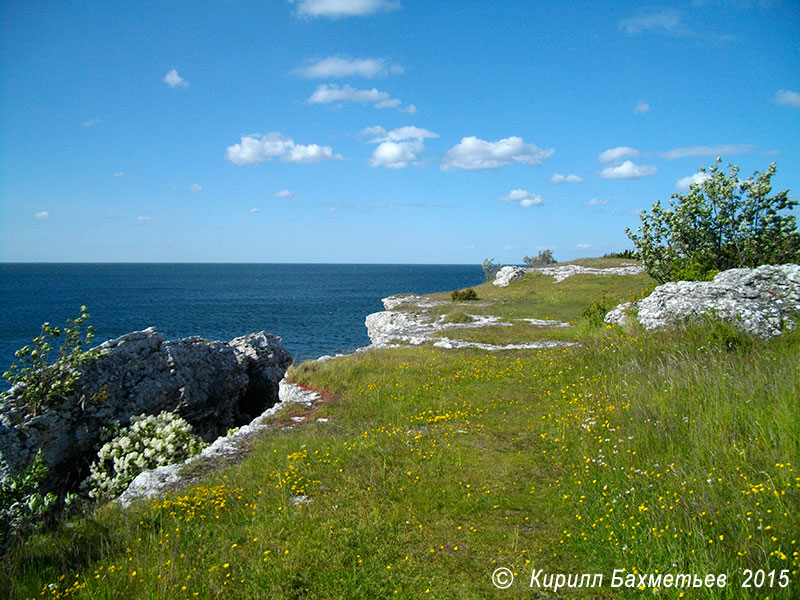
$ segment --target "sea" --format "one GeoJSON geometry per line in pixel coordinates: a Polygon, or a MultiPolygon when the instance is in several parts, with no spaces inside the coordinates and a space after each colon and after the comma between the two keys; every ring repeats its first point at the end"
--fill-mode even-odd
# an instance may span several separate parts
{"type": "Polygon", "coordinates": [[[340,353],[347,353],[369,344],[365,324],[365,316],[383,309],[381,298],[398,293],[432,293],[478,285],[484,276],[480,265],[335,264],[224,264],[40,263],[34,264],[0,263],[0,372],[5,371],[14,359],[14,353],[38,335],[44,322],[60,326],[69,318],[79,317],[82,304],[88,308],[95,331],[94,345],[152,325],[170,339],[194,336],[223,341],[261,330],[280,336],[295,362],[340,353]]]}

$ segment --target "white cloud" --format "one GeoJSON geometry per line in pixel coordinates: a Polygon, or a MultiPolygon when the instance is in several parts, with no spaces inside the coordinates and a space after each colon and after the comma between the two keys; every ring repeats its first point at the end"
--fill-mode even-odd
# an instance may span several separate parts
{"type": "Polygon", "coordinates": [[[163,79],[164,82],[168,84],[172,88],[185,87],[189,87],[189,82],[179,75],[176,69],[172,69],[167,72],[163,79]]]}
{"type": "Polygon", "coordinates": [[[506,244],[503,249],[505,250],[509,250],[513,249],[513,246],[510,244],[506,244]]]}
{"type": "Polygon", "coordinates": [[[563,183],[567,182],[572,183],[579,183],[584,181],[580,176],[574,174],[570,174],[565,176],[559,173],[554,173],[550,180],[551,183],[563,183]]]}
{"type": "Polygon", "coordinates": [[[679,190],[686,191],[690,190],[692,184],[696,184],[700,185],[704,181],[712,177],[707,173],[699,172],[691,176],[685,177],[680,179],[676,182],[676,186],[679,190]]]}
{"type": "Polygon", "coordinates": [[[586,204],[589,206],[596,206],[605,205],[609,203],[609,201],[604,199],[599,199],[595,197],[594,197],[586,204]]]}
{"type": "Polygon", "coordinates": [[[779,90],[775,95],[774,101],[778,104],[796,108],[800,108],[800,93],[788,90],[779,90]]]}
{"type": "Polygon", "coordinates": [[[658,169],[654,166],[644,165],[637,165],[630,161],[624,161],[621,165],[608,167],[604,169],[600,172],[600,177],[612,179],[637,179],[656,174],[658,169]]]}
{"type": "Polygon", "coordinates": [[[266,135],[255,134],[241,137],[241,142],[228,147],[226,151],[226,158],[235,164],[242,165],[265,162],[277,157],[283,162],[304,163],[310,163],[334,160],[341,160],[341,155],[334,154],[332,147],[314,144],[308,145],[298,145],[291,139],[278,132],[273,132],[266,135]]]}
{"type": "Polygon", "coordinates": [[[382,166],[387,168],[398,169],[406,168],[410,164],[418,164],[418,155],[424,151],[424,143],[417,141],[395,142],[387,141],[379,144],[373,153],[369,162],[370,166],[375,167],[382,166]]]}
{"type": "Polygon", "coordinates": [[[650,112],[650,106],[646,101],[640,100],[634,109],[634,113],[638,114],[650,112]]]}
{"type": "Polygon", "coordinates": [[[689,35],[691,31],[682,21],[682,14],[673,9],[664,9],[662,11],[622,20],[618,22],[619,29],[631,35],[636,35],[650,31],[657,33],[679,36],[689,35]]]}
{"type": "Polygon", "coordinates": [[[375,136],[370,143],[378,143],[386,141],[421,140],[428,138],[438,138],[439,135],[431,131],[413,126],[406,126],[392,130],[387,132],[383,127],[377,126],[366,128],[360,132],[361,135],[368,136],[375,136]]]}
{"type": "Polygon", "coordinates": [[[137,219],[138,222],[143,222],[152,221],[153,219],[152,217],[148,216],[138,216],[137,219]]]}
{"type": "Polygon", "coordinates": [[[351,58],[344,55],[335,55],[318,60],[292,72],[309,79],[330,78],[337,78],[357,76],[369,78],[391,74],[400,74],[404,72],[404,68],[399,65],[390,65],[383,59],[374,59],[370,58],[360,59],[351,58]]]}
{"type": "Polygon", "coordinates": [[[585,249],[589,248],[593,245],[592,244],[584,243],[578,243],[576,248],[585,249]]]}
{"type": "Polygon", "coordinates": [[[414,115],[417,111],[415,104],[403,108],[400,99],[392,98],[390,94],[378,90],[374,88],[369,90],[360,90],[348,85],[340,86],[336,84],[323,84],[317,88],[307,101],[311,104],[328,104],[336,102],[343,103],[350,103],[371,104],[376,108],[393,108],[414,115]]]}
{"type": "Polygon", "coordinates": [[[485,141],[474,136],[461,138],[461,142],[446,152],[441,165],[441,170],[464,169],[491,169],[518,163],[529,165],[537,165],[554,153],[553,149],[544,150],[533,144],[526,144],[522,138],[516,137],[505,138],[494,142],[485,141]]]}
{"type": "Polygon", "coordinates": [[[262,212],[262,209],[260,208],[252,208],[248,211],[251,213],[258,213],[262,212]]]}
{"type": "Polygon", "coordinates": [[[82,123],[82,126],[87,128],[101,123],[101,120],[98,118],[92,118],[82,123]]]}
{"type": "Polygon", "coordinates": [[[427,138],[439,138],[438,134],[425,129],[412,126],[401,127],[388,132],[380,126],[367,128],[362,131],[362,135],[376,136],[369,142],[379,144],[373,153],[369,161],[370,166],[375,167],[382,166],[386,168],[399,169],[405,168],[411,165],[419,166],[419,156],[425,149],[423,140],[427,138]]]}
{"type": "Polygon", "coordinates": [[[196,183],[189,186],[189,190],[192,192],[198,192],[202,190],[202,186],[196,183]]]}
{"type": "Polygon", "coordinates": [[[611,162],[620,160],[626,158],[631,158],[638,157],[641,153],[636,149],[625,146],[608,149],[598,155],[598,160],[602,162],[611,162]]]}
{"type": "Polygon", "coordinates": [[[672,160],[679,158],[704,156],[707,157],[716,157],[724,155],[735,154],[748,153],[754,150],[754,145],[738,144],[724,144],[726,145],[708,146],[700,146],[676,148],[661,154],[665,159],[672,160]]]}
{"type": "Polygon", "coordinates": [[[113,173],[113,177],[117,178],[121,178],[125,176],[125,173],[121,171],[113,173]]]}
{"type": "Polygon", "coordinates": [[[292,3],[297,5],[297,12],[299,16],[312,17],[326,17],[335,18],[353,16],[364,16],[380,12],[387,12],[399,9],[403,6],[398,0],[288,0],[292,3]]]}
{"type": "Polygon", "coordinates": [[[545,202],[542,197],[523,189],[514,189],[509,192],[508,196],[501,197],[500,200],[506,202],[519,202],[520,206],[525,207],[536,205],[541,205],[545,202]]]}
{"type": "Polygon", "coordinates": [[[278,198],[284,199],[293,198],[298,196],[298,194],[287,189],[283,189],[273,194],[273,197],[278,198]]]}
{"type": "Polygon", "coordinates": [[[32,218],[40,220],[43,219],[47,219],[50,217],[50,213],[47,211],[41,211],[34,214],[32,218]]]}

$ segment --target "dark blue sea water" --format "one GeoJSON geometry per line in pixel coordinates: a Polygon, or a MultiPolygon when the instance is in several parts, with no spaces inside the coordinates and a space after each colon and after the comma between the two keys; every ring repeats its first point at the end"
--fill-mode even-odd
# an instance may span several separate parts
{"type": "Polygon", "coordinates": [[[479,284],[483,275],[480,265],[373,265],[289,264],[0,264],[0,373],[12,363],[14,352],[38,334],[44,321],[63,326],[65,319],[79,316],[81,304],[89,308],[98,343],[153,325],[170,339],[195,335],[225,341],[242,334],[263,330],[279,335],[296,361],[328,354],[345,353],[369,344],[364,323],[366,315],[383,309],[380,298],[401,292],[426,293],[451,290],[479,284]]]}

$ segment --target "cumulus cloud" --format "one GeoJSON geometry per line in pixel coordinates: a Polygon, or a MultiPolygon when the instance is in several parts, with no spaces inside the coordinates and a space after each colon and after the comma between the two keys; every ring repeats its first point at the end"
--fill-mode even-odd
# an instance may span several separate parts
{"type": "Polygon", "coordinates": [[[520,206],[525,207],[542,205],[544,201],[542,197],[523,189],[514,189],[509,192],[508,196],[501,197],[500,200],[506,202],[519,202],[520,206]]]}
{"type": "Polygon", "coordinates": [[[50,213],[47,211],[42,211],[35,213],[33,216],[33,218],[38,220],[47,219],[50,217],[50,213]]]}
{"type": "Polygon", "coordinates": [[[251,213],[258,213],[262,212],[262,209],[260,208],[252,208],[248,211],[251,213]]]}
{"type": "Polygon", "coordinates": [[[172,69],[167,72],[163,79],[164,82],[168,84],[170,88],[189,87],[189,82],[179,75],[176,69],[172,69]]]}
{"type": "Polygon", "coordinates": [[[573,183],[579,183],[584,181],[580,176],[573,174],[566,175],[566,176],[559,173],[554,173],[550,180],[551,183],[566,183],[564,182],[573,183]]]}
{"type": "Polygon", "coordinates": [[[796,108],[800,108],[800,93],[788,90],[779,90],[775,95],[774,99],[775,103],[796,108]]]}
{"type": "Polygon", "coordinates": [[[400,9],[403,5],[397,0],[288,0],[297,6],[297,15],[312,18],[321,17],[336,18],[354,16],[363,16],[400,9]]]}
{"type": "Polygon", "coordinates": [[[619,29],[630,35],[637,35],[647,32],[651,32],[677,36],[682,36],[689,35],[692,31],[683,23],[681,13],[673,9],[665,9],[661,11],[621,20],[618,24],[619,29]]]}
{"type": "Polygon", "coordinates": [[[634,109],[634,113],[638,114],[650,112],[650,106],[646,101],[640,100],[634,109]]]}
{"type": "Polygon", "coordinates": [[[296,69],[293,73],[309,79],[350,77],[357,76],[369,78],[391,74],[400,74],[404,72],[404,68],[399,65],[390,65],[383,59],[375,59],[369,58],[357,59],[342,55],[335,55],[312,62],[303,67],[296,69]]]}
{"type": "Polygon", "coordinates": [[[441,166],[441,170],[465,169],[469,170],[478,169],[491,169],[518,163],[529,165],[537,165],[554,154],[554,149],[544,150],[533,144],[525,143],[521,137],[511,137],[492,142],[483,140],[473,136],[461,138],[461,142],[446,152],[443,158],[441,166]]]}
{"type": "Polygon", "coordinates": [[[202,186],[196,183],[189,186],[189,190],[192,192],[198,192],[202,190],[202,186]]]}
{"type": "Polygon", "coordinates": [[[627,158],[639,157],[640,153],[637,149],[623,146],[609,149],[599,154],[598,160],[602,162],[611,162],[621,160],[627,158]]]}
{"type": "Polygon", "coordinates": [[[283,189],[273,194],[273,197],[283,199],[293,198],[298,196],[298,194],[287,189],[283,189]]]}
{"type": "Polygon", "coordinates": [[[601,199],[594,197],[586,204],[589,206],[596,206],[605,205],[609,203],[609,201],[604,199],[601,199]]]}
{"type": "Polygon", "coordinates": [[[425,129],[412,126],[407,126],[388,131],[381,127],[377,126],[368,128],[362,131],[362,135],[376,136],[369,142],[378,144],[369,161],[370,166],[375,167],[382,166],[386,168],[401,169],[413,165],[419,166],[419,156],[425,149],[423,140],[427,138],[439,138],[438,134],[425,129]]]}
{"type": "Polygon", "coordinates": [[[121,178],[125,176],[125,173],[121,171],[113,173],[113,177],[117,178],[121,178]]]}
{"type": "Polygon", "coordinates": [[[699,146],[675,148],[666,152],[662,153],[663,157],[669,160],[688,157],[716,157],[726,155],[735,154],[748,153],[754,150],[754,146],[745,144],[723,144],[725,145],[707,146],[699,146]]]}
{"type": "Polygon", "coordinates": [[[324,84],[319,86],[307,100],[311,104],[350,103],[370,104],[377,108],[394,108],[414,115],[417,111],[415,104],[404,107],[399,99],[392,98],[390,94],[378,90],[374,88],[369,90],[360,90],[348,85],[340,86],[336,84],[324,84]]]}
{"type": "Polygon", "coordinates": [[[620,165],[607,167],[600,172],[600,177],[612,179],[637,179],[656,174],[657,172],[657,167],[648,165],[637,165],[630,161],[625,161],[620,165]]]}
{"type": "Polygon", "coordinates": [[[585,249],[589,248],[593,245],[592,244],[586,243],[578,243],[576,248],[585,249]]]}
{"type": "Polygon", "coordinates": [[[699,172],[691,176],[685,177],[680,179],[676,182],[676,186],[679,190],[686,191],[690,190],[692,184],[700,185],[704,181],[712,177],[707,173],[699,172]]]}
{"type": "Polygon", "coordinates": [[[293,140],[278,132],[273,132],[266,135],[255,134],[241,137],[241,142],[228,147],[226,151],[226,158],[237,165],[244,165],[265,162],[277,157],[283,162],[302,163],[311,163],[334,160],[341,160],[341,155],[334,153],[332,148],[328,146],[320,146],[316,144],[304,145],[295,144],[293,140]]]}
{"type": "Polygon", "coordinates": [[[92,118],[82,123],[82,126],[87,128],[101,123],[101,120],[98,118],[92,118]]]}
{"type": "Polygon", "coordinates": [[[151,221],[154,219],[150,216],[138,216],[137,219],[138,222],[144,222],[151,221]]]}

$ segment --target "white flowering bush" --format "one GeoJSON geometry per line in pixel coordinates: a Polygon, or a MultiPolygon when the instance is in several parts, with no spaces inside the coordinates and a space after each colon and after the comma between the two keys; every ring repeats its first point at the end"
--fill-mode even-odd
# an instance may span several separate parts
{"type": "Polygon", "coordinates": [[[91,474],[84,483],[90,497],[95,498],[113,497],[120,494],[139,473],[156,467],[183,461],[201,451],[206,444],[198,437],[192,433],[192,426],[175,413],[164,411],[157,415],[141,415],[132,417],[130,426],[124,428],[111,440],[103,445],[98,453],[98,458],[90,467],[91,474]]]}

